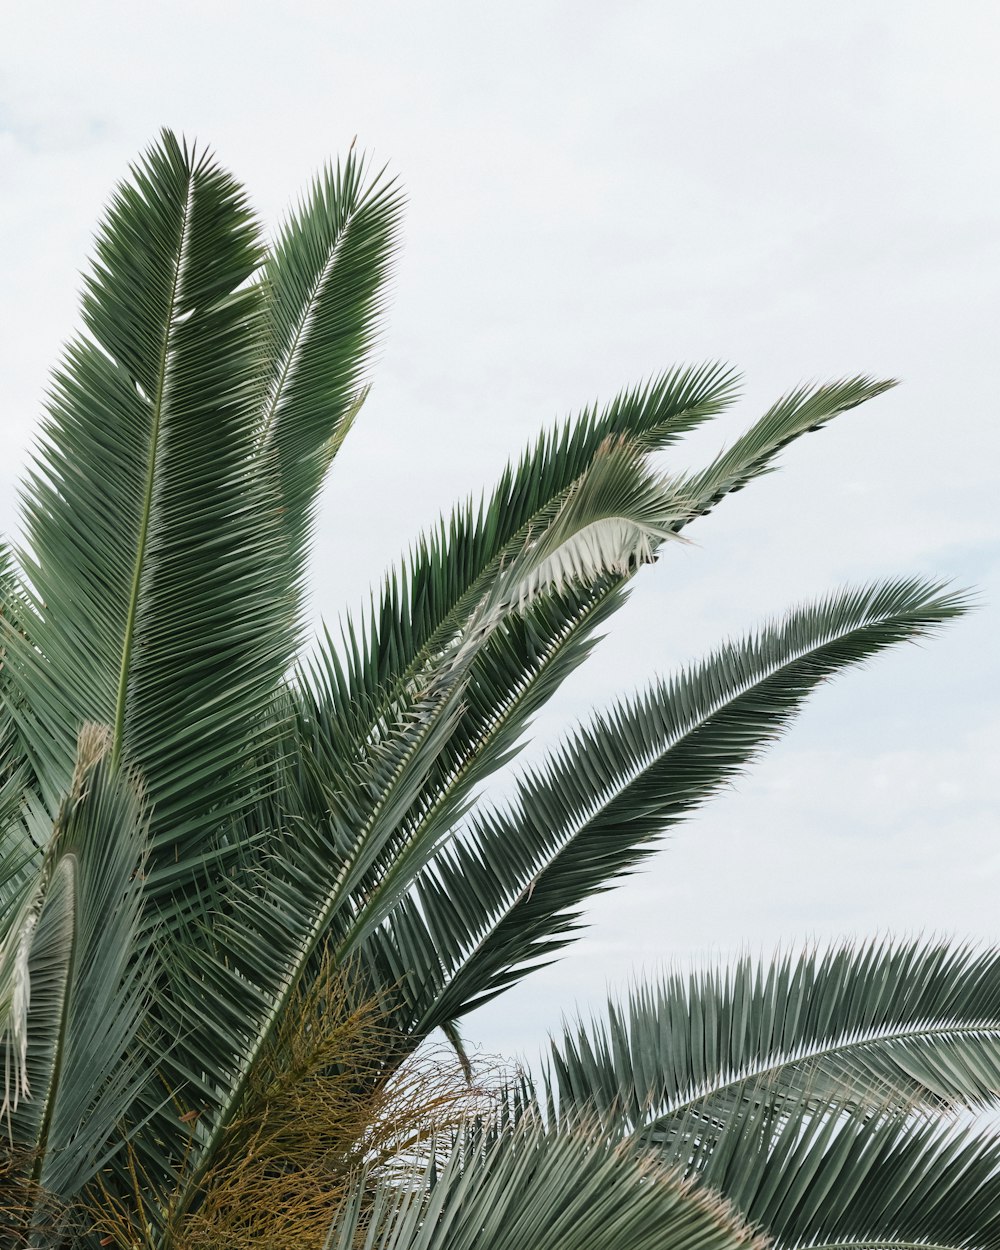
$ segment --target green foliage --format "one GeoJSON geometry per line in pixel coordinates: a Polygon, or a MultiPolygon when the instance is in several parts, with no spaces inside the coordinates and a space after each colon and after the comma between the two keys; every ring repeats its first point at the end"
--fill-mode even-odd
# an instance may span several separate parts
{"type": "Polygon", "coordinates": [[[898,643],[922,638],[965,610],[963,597],[937,584],[902,579],[838,592],[719,648],[703,663],[606,709],[518,778],[513,800],[494,806],[483,784],[517,754],[527,722],[585,658],[642,567],[663,557],[697,519],[774,466],[784,446],[891,385],[864,377],[792,391],[700,471],[670,475],[657,458],[736,400],[735,376],[719,364],[669,371],[541,435],[482,500],[462,503],[417,541],[364,610],[306,649],[302,579],[321,483],[363,404],[400,222],[401,192],[354,155],[320,175],[269,248],[238,184],[210,157],[165,134],[113,196],[84,289],[83,330],[65,352],[23,495],[24,544],[0,556],[0,1046],[4,1057],[1,1245],[168,1250],[237,1246],[435,1250],[606,1247],[968,1247],[1000,1244],[1000,1144],[954,1117],[993,1106],[1000,1080],[997,952],[884,943],[662,983],[556,1042],[540,1087],[522,1077],[505,1096],[461,1056],[460,1017],[558,955],[581,928],[586,901],[641,865],[663,833],[750,764],[822,682],[898,643]],[[423,1045],[437,1029],[456,1047],[473,1083],[423,1045]]]}

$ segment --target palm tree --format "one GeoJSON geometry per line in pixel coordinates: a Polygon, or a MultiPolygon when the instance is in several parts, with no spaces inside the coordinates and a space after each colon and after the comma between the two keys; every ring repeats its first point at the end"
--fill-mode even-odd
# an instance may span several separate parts
{"type": "Polygon", "coordinates": [[[842,592],[800,609],[600,715],[519,780],[513,801],[492,806],[483,783],[515,754],[528,720],[587,654],[639,570],[730,494],[771,469],[782,447],[889,386],[863,377],[790,392],[700,472],[666,475],[653,458],[735,400],[736,378],[720,365],[669,371],[539,438],[481,502],[460,505],[417,544],[340,638],[304,650],[303,577],[319,487],[361,407],[400,218],[400,190],[353,156],[321,175],[268,249],[239,186],[212,158],[164,134],[114,194],[85,284],[82,331],[64,353],[23,495],[24,544],[2,557],[3,648],[0,783],[0,1030],[5,1076],[0,1174],[5,1246],[316,1247],[612,1247],[859,1246],[1000,1245],[999,1143],[954,1119],[988,1103],[1000,1083],[1000,954],[922,945],[851,948],[642,989],[607,1021],[557,1039],[542,1078],[513,1077],[498,1094],[470,1070],[458,1029],[462,1017],[555,957],[578,933],[584,903],[645,860],[664,831],[743,769],[784,727],[816,684],[895,643],[922,637],[964,610],[962,597],[939,585],[899,580],[842,592]],[[473,1080],[458,1084],[423,1043],[444,1035],[473,1080]]]}

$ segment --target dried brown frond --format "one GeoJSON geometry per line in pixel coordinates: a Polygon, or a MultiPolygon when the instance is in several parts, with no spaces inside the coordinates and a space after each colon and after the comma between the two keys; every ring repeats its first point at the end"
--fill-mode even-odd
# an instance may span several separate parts
{"type": "Polygon", "coordinates": [[[45,1191],[31,1179],[32,1155],[8,1147],[0,1151],[0,1250],[13,1250],[36,1245],[41,1237],[52,1231],[53,1223],[62,1219],[65,1213],[45,1191]]]}
{"type": "Polygon", "coordinates": [[[0,1246],[4,1249],[30,1245],[32,1219],[35,1205],[34,1198],[21,1166],[6,1154],[0,1156],[0,1246]]]}
{"type": "Polygon", "coordinates": [[[99,1175],[85,1193],[78,1205],[80,1216],[88,1232],[96,1235],[102,1247],[113,1247],[117,1250],[146,1250],[154,1245],[154,1232],[162,1223],[162,1213],[167,1204],[143,1169],[131,1144],[127,1142],[123,1149],[129,1181],[128,1193],[111,1192],[103,1176],[99,1175]]]}
{"type": "Polygon", "coordinates": [[[173,1250],[313,1250],[322,1245],[337,1207],[354,1188],[362,1171],[369,1176],[421,1171],[439,1139],[448,1139],[469,1116],[490,1115],[494,1106],[487,1064],[477,1064],[480,1072],[470,1083],[453,1051],[427,1047],[400,1063],[406,1045],[388,1024],[376,998],[365,997],[353,968],[338,967],[330,958],[317,977],[294,994],[267,1049],[254,1065],[242,1103],[201,1183],[200,1202],[185,1214],[171,1214],[170,1195],[155,1195],[132,1157],[132,1192],[125,1201],[103,1190],[89,1206],[90,1223],[104,1244],[122,1249],[147,1246],[151,1228],[166,1226],[173,1250]]]}
{"type": "Polygon", "coordinates": [[[178,1250],[265,1250],[272,1246],[296,1250],[321,1246],[332,1210],[342,1196],[356,1162],[357,1144],[367,1129],[371,1091],[378,1085],[385,1049],[384,1030],[374,1003],[356,1000],[351,976],[328,961],[316,979],[295,993],[272,1040],[251,1074],[240,1111],[229,1127],[206,1180],[198,1208],[180,1220],[174,1236],[178,1250]]]}

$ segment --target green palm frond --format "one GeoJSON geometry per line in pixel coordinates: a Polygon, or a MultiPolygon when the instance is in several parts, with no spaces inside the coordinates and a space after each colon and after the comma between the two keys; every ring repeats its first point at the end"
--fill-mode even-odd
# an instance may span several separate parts
{"type": "Polygon", "coordinates": [[[406,985],[418,1033],[474,1008],[550,958],[579,929],[579,904],[643,862],[663,830],[709,797],[781,733],[811,689],[843,668],[864,661],[885,647],[922,636],[964,610],[963,598],[930,583],[898,582],[844,592],[797,611],[739,644],[729,644],[702,664],[604,716],[574,736],[545,766],[520,778],[516,800],[505,810],[475,812],[464,834],[439,853],[385,930],[373,939],[371,955],[389,981],[406,985]]]}
{"type": "MultiPolygon", "coordinates": [[[[343,967],[365,934],[390,910],[422,863],[428,847],[411,846],[395,853],[389,869],[378,873],[377,889],[366,888],[401,820],[422,791],[442,743],[452,729],[474,648],[456,649],[439,668],[427,693],[385,739],[372,747],[353,773],[330,778],[316,771],[315,760],[305,757],[302,770],[282,764],[284,791],[277,809],[281,822],[264,845],[265,861],[244,876],[227,879],[207,896],[202,932],[183,931],[170,959],[180,984],[199,985],[201,997],[169,1000],[161,1010],[165,1033],[177,1039],[164,1059],[164,1068],[197,1108],[196,1130],[186,1134],[185,1166],[172,1203],[175,1218],[181,1218],[198,1199],[200,1186],[242,1105],[243,1095],[308,967],[316,960],[343,967]],[[308,795],[328,804],[321,817],[313,805],[310,819],[303,818],[300,801],[308,795]]],[[[175,1153],[151,1159],[147,1168],[168,1177],[179,1161],[175,1153]]],[[[163,1132],[178,1141],[176,1114],[165,1119],[163,1132]]]]}
{"type": "Polygon", "coordinates": [[[781,1250],[905,1250],[925,1246],[940,1250],[978,1250],[1000,1244],[1000,1137],[975,1127],[958,1125],[933,1115],[900,1116],[897,1112],[860,1111],[849,1104],[816,1100],[806,1094],[794,1105],[782,1098],[776,1111],[764,1087],[735,1106],[720,1129],[715,1123],[704,1133],[705,1118],[714,1114],[693,1106],[670,1145],[661,1151],[664,1161],[681,1160],[687,1175],[721,1192],[781,1250]]]}
{"type": "Polygon", "coordinates": [[[782,397],[748,430],[701,471],[691,476],[686,485],[692,497],[698,500],[697,515],[705,515],[725,496],[741,489],[753,479],[774,469],[776,456],[786,445],[805,434],[821,429],[835,417],[875,398],[897,385],[893,380],[859,376],[839,381],[813,386],[803,386],[782,397]]]}
{"type": "Polygon", "coordinates": [[[695,369],[678,369],[663,374],[644,385],[624,392],[603,409],[588,408],[578,418],[541,436],[516,464],[508,465],[488,500],[459,507],[430,534],[423,536],[398,571],[387,576],[379,604],[373,607],[364,632],[351,629],[344,699],[375,698],[404,684],[461,628],[494,580],[498,566],[518,556],[532,534],[547,526],[579,479],[592,467],[595,458],[612,443],[624,441],[643,453],[664,448],[729,406],[735,397],[737,379],[729,368],[712,363],[695,369]]]}
{"type": "Polygon", "coordinates": [[[339,1214],[327,1244],[327,1250],[350,1250],[362,1243],[371,1250],[524,1250],[526,1246],[544,1246],[549,1250],[623,1250],[763,1250],[766,1243],[724,1200],[700,1187],[684,1182],[676,1171],[635,1150],[603,1147],[586,1132],[554,1134],[527,1121],[498,1135],[471,1133],[458,1141],[443,1166],[433,1165],[414,1188],[382,1184],[369,1195],[363,1187],[339,1214]]]}
{"type": "MultiPolygon", "coordinates": [[[[427,780],[452,732],[476,658],[498,624],[528,596],[539,593],[539,571],[602,515],[644,517],[651,488],[643,466],[630,459],[615,464],[611,488],[557,516],[553,537],[546,529],[507,568],[498,568],[465,632],[422,676],[425,687],[411,707],[396,710],[397,724],[384,724],[359,762],[326,755],[327,739],[320,726],[303,726],[302,745],[309,744],[305,785],[286,775],[289,834],[268,841],[267,896],[246,896],[245,907],[235,895],[227,919],[217,920],[196,976],[212,985],[214,1014],[228,1013],[227,1029],[238,1044],[222,1053],[211,1021],[176,1021],[183,1038],[167,1063],[179,1065],[177,1074],[205,1069],[230,1074],[217,1093],[202,1088],[204,1139],[194,1143],[194,1185],[239,1105],[240,1092],[305,968],[331,950],[338,961],[349,958],[366,936],[399,902],[445,832],[461,814],[449,797],[429,805],[423,801],[427,780]],[[266,931],[268,942],[258,949],[253,938],[266,931]],[[244,1019],[258,1031],[243,1034],[244,1019]]],[[[595,559],[620,559],[622,545],[615,543],[610,551],[597,551],[595,559]]],[[[606,462],[599,457],[593,474],[603,474],[606,462]]],[[[644,542],[640,527],[632,543],[644,542]]],[[[542,571],[542,578],[562,577],[542,571]]]]}
{"type": "Polygon", "coordinates": [[[15,560],[6,543],[0,543],[0,646],[0,782],[0,932],[13,895],[24,870],[38,858],[38,849],[27,835],[23,814],[37,787],[37,781],[31,768],[27,750],[10,704],[19,699],[6,661],[5,646],[7,631],[18,634],[24,633],[24,601],[15,560]]]}
{"type": "MultiPolygon", "coordinates": [[[[600,454],[616,443],[637,453],[661,449],[728,406],[733,399],[734,376],[717,365],[694,371],[675,371],[636,391],[624,393],[600,414],[587,410],[578,421],[542,438],[516,467],[508,467],[488,503],[456,510],[434,535],[423,537],[408,562],[387,578],[380,604],[363,632],[347,624],[347,659],[336,709],[341,713],[362,698],[381,701],[392,694],[463,625],[485,591],[482,579],[494,576],[495,565],[516,558],[533,533],[548,525],[573,490],[585,495],[582,479],[600,454]]],[[[883,393],[893,383],[860,377],[796,391],[781,400],[703,471],[680,479],[673,494],[686,503],[683,513],[670,528],[675,533],[756,476],[770,470],[779,451],[803,434],[820,428],[839,414],[883,393]]],[[[580,588],[558,620],[557,630],[571,635],[589,614],[591,590],[580,588]]],[[[618,577],[599,588],[603,597],[621,584],[618,577]]],[[[656,550],[652,540],[646,554],[656,550]]]]}
{"type": "MultiPolygon", "coordinates": [[[[436,655],[453,643],[496,582],[500,569],[523,557],[526,545],[548,530],[574,490],[587,498],[586,478],[614,444],[647,451],[665,447],[733,402],[735,375],[720,365],[674,370],[621,395],[603,410],[591,409],[543,437],[505,472],[488,501],[460,508],[432,534],[421,539],[408,561],[387,578],[380,601],[362,630],[346,620],[343,662],[330,639],[318,655],[323,703],[309,706],[308,717],[325,722],[327,735],[343,758],[350,758],[436,655]]],[[[464,778],[463,794],[501,765],[522,732],[527,719],[590,652],[595,630],[621,605],[620,577],[602,576],[535,601],[497,625],[478,658],[454,741],[445,748],[433,787],[453,786],[456,772],[464,778]]]]}
{"type": "Polygon", "coordinates": [[[150,934],[142,915],[147,832],[147,814],[133,784],[106,759],[111,744],[106,730],[88,724],[82,731],[74,776],[38,872],[0,946],[0,1044],[7,1076],[2,1116],[14,1143],[32,1157],[35,1181],[48,1193],[67,1199],[74,1197],[120,1147],[116,1134],[144,1080],[138,1036],[150,992],[150,934]]]}
{"type": "MultiPolygon", "coordinates": [[[[460,714],[457,700],[473,687],[480,655],[508,618],[539,599],[562,589],[567,579],[600,579],[646,557],[651,533],[665,533],[683,505],[670,481],[653,476],[630,449],[604,447],[563,504],[538,535],[530,534],[522,549],[480,581],[482,596],[459,633],[425,666],[413,688],[399,692],[388,719],[383,712],[373,723],[362,708],[352,718],[364,736],[359,740],[332,723],[330,691],[340,674],[333,659],[313,669],[313,695],[301,718],[303,748],[309,750],[310,765],[322,784],[322,808],[312,816],[316,820],[347,805],[347,824],[357,826],[355,816],[367,800],[352,808],[349,781],[355,758],[368,753],[364,769],[397,734],[394,722],[415,715],[430,728],[426,712],[415,712],[413,700],[437,699],[439,711],[434,713],[435,726],[447,707],[449,716],[460,714]]],[[[441,837],[458,821],[468,794],[468,783],[452,785],[463,769],[470,752],[452,752],[454,726],[438,738],[425,778],[433,782],[409,797],[409,808],[398,805],[392,782],[380,776],[377,787],[362,773],[362,788],[378,795],[378,806],[394,813],[385,842],[370,838],[362,824],[361,836],[378,855],[369,859],[371,879],[362,883],[366,897],[385,896],[388,881],[406,889],[441,837]]],[[[376,915],[369,902],[363,914],[376,915]]],[[[379,903],[379,916],[385,915],[386,905],[379,903]]]]}
{"type": "Polygon", "coordinates": [[[28,821],[23,818],[27,794],[31,787],[32,778],[26,761],[20,753],[18,736],[10,718],[0,709],[0,936],[8,917],[17,909],[14,900],[20,888],[38,865],[40,850],[30,836],[28,821]]]}
{"type": "Polygon", "coordinates": [[[759,962],[745,958],[729,968],[687,975],[676,972],[655,985],[639,985],[624,1005],[609,1004],[607,1022],[583,1025],[553,1043],[550,1073],[560,1108],[580,1106],[648,1139],[675,1111],[755,1084],[764,1086],[773,1105],[783,1096],[856,1100],[857,1105],[931,1111],[987,1108],[1000,1094],[1000,951],[938,942],[881,940],[759,962]]]}
{"type": "Polygon", "coordinates": [[[273,462],[283,523],[293,558],[301,562],[314,500],[336,452],[346,436],[366,394],[367,371],[385,298],[385,286],[399,234],[403,197],[396,184],[380,174],[369,180],[365,159],[350,153],[342,164],[325,168],[279,234],[262,269],[271,358],[259,442],[260,456],[273,462]]]}
{"type": "Polygon", "coordinates": [[[989,1246],[1000,1236],[1000,1139],[940,1113],[992,1105],[1000,1089],[1000,952],[938,943],[873,942],[756,965],[744,959],[726,972],[671,976],[655,986],[639,986],[624,1006],[609,1004],[607,1020],[573,1025],[552,1043],[543,1091],[553,1121],[570,1126],[580,1117],[597,1118],[609,1140],[632,1140],[724,1194],[780,1247],[829,1246],[870,1250],[928,1244],[942,1247],[989,1246]]]}
{"type": "Polygon", "coordinates": [[[603,576],[625,577],[641,565],[650,563],[659,545],[676,537],[692,504],[671,480],[645,470],[645,459],[634,445],[607,443],[600,448],[587,472],[571,486],[561,507],[535,543],[530,540],[513,562],[513,572],[520,561],[531,564],[531,572],[519,579],[519,607],[523,610],[542,593],[561,593],[570,585],[586,587],[603,576]]]}
{"type": "Polygon", "coordinates": [[[425,786],[427,774],[452,728],[475,647],[458,647],[443,658],[424,695],[352,770],[329,777],[317,769],[315,753],[290,763],[281,737],[274,743],[280,793],[260,796],[260,808],[275,820],[237,875],[231,869],[187,903],[185,926],[164,936],[161,958],[177,988],[157,1003],[156,1018],[164,1045],[156,1079],[183,1094],[184,1107],[167,1106],[158,1117],[149,1100],[145,1112],[155,1118],[156,1146],[142,1154],[143,1173],[159,1186],[179,1184],[172,1207],[179,1219],[198,1198],[200,1184],[239,1109],[247,1086],[310,962],[316,958],[345,962],[362,936],[399,898],[428,848],[418,846],[393,856],[391,870],[379,873],[375,891],[365,887],[401,822],[425,786]],[[304,797],[309,796],[310,820],[302,815],[304,797]],[[197,996],[180,991],[197,985],[197,996]],[[175,1174],[184,1159],[183,1179],[175,1174]]]}
{"type": "Polygon", "coordinates": [[[10,702],[50,809],[69,782],[76,733],[86,719],[112,726],[114,754],[141,768],[155,812],[153,860],[169,861],[183,883],[188,856],[199,854],[209,830],[246,795],[237,779],[252,756],[256,726],[289,659],[293,637],[280,603],[285,571],[275,503],[252,463],[260,409],[261,299],[258,286],[246,284],[262,259],[256,228],[239,186],[205,154],[199,154],[166,135],[118,190],[97,242],[97,258],[84,295],[85,332],[70,346],[57,378],[24,502],[29,646],[8,628],[5,642],[18,698],[10,702]]]}
{"type": "MultiPolygon", "coordinates": [[[[434,811],[444,795],[455,812],[482,781],[511,757],[529,718],[591,650],[595,630],[620,605],[628,574],[619,554],[604,545],[605,571],[578,563],[588,550],[591,533],[582,525],[574,542],[562,546],[559,561],[543,563],[550,593],[534,600],[527,613],[502,623],[483,650],[468,685],[469,699],[421,803],[434,811]],[[575,578],[565,586],[567,571],[575,578]]],[[[448,582],[449,593],[434,597],[432,580],[426,598],[448,606],[444,618],[425,620],[422,634],[394,628],[409,619],[400,581],[389,579],[378,622],[373,618],[367,636],[347,631],[347,662],[343,666],[329,643],[322,657],[325,677],[322,702],[309,708],[310,719],[328,723],[327,737],[343,760],[357,751],[388,703],[399,699],[402,679],[413,680],[419,658],[449,642],[473,609],[472,593],[484,595],[487,575],[501,558],[510,570],[527,557],[509,541],[494,564],[474,578],[448,582]],[[371,649],[378,638],[391,640],[387,654],[371,649]]],[[[650,474],[628,523],[632,568],[653,556],[663,539],[711,509],[719,498],[770,468],[776,454],[789,442],[885,390],[891,383],[856,378],[795,392],[779,402],[707,470],[669,483],[650,474]]],[[[589,449],[591,467],[557,492],[531,494],[532,517],[517,534],[538,553],[545,540],[532,534],[541,525],[552,541],[562,518],[580,515],[642,446],[677,435],[670,420],[655,422],[626,396],[606,411],[599,427],[588,417],[578,426],[581,449],[598,428],[606,437],[589,449]],[[625,444],[608,439],[609,413],[617,429],[626,413],[636,431],[625,444]]],[[[622,521],[606,511],[601,520],[605,544],[622,537],[622,521]]],[[[443,527],[439,543],[422,545],[439,560],[458,547],[443,527]]],[[[526,460],[543,481],[560,482],[548,462],[526,460]]],[[[505,477],[486,516],[491,516],[509,488],[505,477]]],[[[721,401],[712,394],[706,407],[712,411],[721,401]]],[[[701,417],[704,403],[692,405],[701,417]]]]}

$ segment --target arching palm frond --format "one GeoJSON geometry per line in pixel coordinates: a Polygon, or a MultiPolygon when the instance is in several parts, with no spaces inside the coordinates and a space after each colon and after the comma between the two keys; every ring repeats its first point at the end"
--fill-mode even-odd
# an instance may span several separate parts
{"type": "MultiPolygon", "coordinates": [[[[344,658],[330,639],[317,657],[324,679],[316,685],[323,698],[307,707],[310,719],[325,721],[325,731],[347,759],[384,716],[390,715],[435,657],[468,628],[469,619],[496,586],[499,570],[524,555],[526,544],[551,528],[553,518],[612,445],[624,441],[637,452],[667,445],[732,402],[734,384],[732,372],[716,365],[694,370],[675,370],[620,396],[603,410],[593,409],[544,436],[514,465],[509,465],[488,500],[458,508],[431,534],[423,537],[400,569],[387,577],[380,601],[360,627],[349,617],[344,626],[344,658]]],[[[592,631],[619,603],[613,578],[597,578],[592,586],[572,585],[562,596],[549,594],[507,618],[496,630],[479,658],[464,722],[467,726],[449,758],[464,758],[461,743],[489,736],[491,749],[477,753],[477,767],[484,776],[521,731],[529,706],[537,706],[588,653],[592,631]],[[501,722],[509,722],[501,744],[494,732],[501,722]]]]}
{"type": "Polygon", "coordinates": [[[0,646],[0,738],[0,931],[17,910],[14,900],[40,856],[40,848],[32,841],[23,818],[26,810],[37,794],[38,782],[31,766],[27,749],[11,704],[19,699],[5,656],[6,632],[23,633],[23,593],[14,558],[6,543],[0,543],[0,646]]]}
{"type": "MultiPolygon", "coordinates": [[[[255,874],[262,888],[235,886],[209,896],[214,912],[211,942],[195,947],[199,963],[192,963],[187,976],[212,987],[216,1013],[227,1016],[225,1031],[197,1017],[185,1019],[183,1002],[165,1004],[180,1036],[166,1062],[178,1078],[185,1072],[225,1073],[217,1091],[205,1084],[199,1091],[203,1114],[190,1149],[191,1167],[180,1201],[183,1213],[234,1114],[254,1066],[306,968],[316,959],[348,960],[366,936],[401,900],[444,832],[460,814],[445,802],[432,811],[420,805],[429,775],[453,729],[478,654],[500,622],[529,595],[539,594],[554,574],[537,573],[601,515],[639,517],[632,543],[640,547],[651,486],[643,466],[629,459],[603,497],[559,517],[554,537],[545,529],[508,567],[497,567],[465,630],[422,673],[423,688],[385,722],[357,760],[327,755],[323,733],[313,733],[303,772],[308,785],[302,785],[297,771],[285,770],[282,822],[266,843],[267,867],[255,874]],[[319,800],[304,809],[301,799],[319,800]]],[[[616,544],[611,552],[597,551],[597,560],[621,558],[623,548],[616,544]]],[[[673,508],[669,491],[662,491],[664,509],[673,508]]],[[[599,459],[594,475],[605,468],[599,459]]]]}
{"type": "MultiPolygon", "coordinates": [[[[534,532],[551,527],[560,510],[593,494],[592,473],[616,443],[622,456],[667,447],[684,432],[723,409],[732,399],[733,376],[715,366],[667,375],[639,391],[625,393],[599,415],[592,411],[540,442],[517,466],[508,468],[488,504],[456,511],[434,536],[422,539],[410,561],[387,579],[380,606],[363,631],[347,621],[345,664],[327,646],[327,707],[313,712],[339,724],[348,756],[385,708],[392,706],[427,661],[462,629],[498,565],[517,559],[534,532]],[[352,731],[360,708],[363,722],[352,731]]],[[[481,657],[472,687],[476,698],[465,714],[451,758],[460,762],[470,787],[506,760],[532,714],[591,651],[594,632],[621,605],[624,586],[641,561],[624,572],[619,558],[610,574],[585,576],[577,563],[573,583],[560,595],[550,594],[497,633],[481,657]]],[[[757,475],[769,471],[778,452],[790,442],[893,385],[862,377],[794,392],[774,406],[706,470],[671,483],[676,515],[669,528],[674,534],[757,475]]],[[[646,527],[641,552],[646,560],[655,554],[663,538],[646,527]]],[[[571,560],[587,541],[583,530],[574,546],[563,547],[561,560],[571,560]]],[[[602,539],[609,541],[613,527],[605,523],[602,539]]]]}
{"type": "Polygon", "coordinates": [[[440,852],[387,926],[371,943],[372,958],[383,963],[385,979],[406,986],[411,1024],[419,1033],[471,1010],[552,957],[579,929],[579,904],[643,861],[664,829],[704,801],[778,735],[812,689],[844,667],[861,662],[890,645],[923,635],[963,610],[963,599],[934,585],[903,582],[845,592],[795,612],[739,644],[729,644],[700,665],[595,721],[558,751],[547,766],[529,772],[519,781],[517,797],[506,810],[475,812],[464,835],[440,852]]]}
{"type": "MultiPolygon", "coordinates": [[[[302,715],[302,745],[321,784],[321,809],[309,815],[321,823],[325,813],[345,804],[350,793],[349,777],[366,750],[374,760],[395,735],[395,723],[413,716],[419,703],[447,688],[456,694],[437,706],[454,708],[457,719],[442,735],[435,724],[435,749],[424,784],[402,808],[395,803],[393,791],[381,779],[377,791],[382,807],[393,797],[393,820],[386,824],[387,839],[369,863],[371,878],[361,883],[368,899],[364,914],[380,919],[389,908],[384,902],[375,913],[369,901],[376,894],[385,896],[388,881],[397,882],[394,905],[441,838],[463,813],[469,786],[449,784],[455,779],[444,761],[454,759],[453,769],[461,769],[467,753],[448,754],[462,710],[455,701],[474,689],[480,655],[509,618],[524,606],[562,589],[568,579],[598,579],[614,572],[622,562],[640,562],[646,552],[651,531],[665,532],[683,504],[671,483],[651,475],[642,460],[613,448],[598,454],[587,473],[578,480],[580,499],[573,493],[536,536],[529,533],[522,549],[480,579],[481,596],[464,625],[439,652],[429,658],[409,688],[399,691],[390,709],[362,708],[353,714],[354,737],[332,722],[330,692],[339,672],[334,659],[314,669],[313,694],[302,715]],[[339,795],[334,803],[329,794],[334,787],[339,795]]],[[[418,715],[429,733],[431,723],[425,710],[418,715]]],[[[368,838],[370,851],[378,845],[368,838]]]]}
{"type": "Polygon", "coordinates": [[[656,984],[639,986],[623,1005],[609,1004],[607,1021],[578,1027],[553,1044],[550,1071],[560,1107],[582,1106],[649,1139],[675,1110],[746,1085],[767,1087],[770,1098],[810,1096],[854,1100],[859,1107],[933,1111],[982,1108],[991,1104],[1000,1090],[1000,951],[940,942],[881,940],[759,962],[745,957],[733,966],[702,973],[674,973],[656,984]]]}
{"type": "Polygon", "coordinates": [[[803,435],[823,428],[831,419],[884,393],[896,385],[894,380],[858,376],[817,386],[802,386],[782,397],[754,424],[700,472],[692,474],[688,482],[689,493],[700,502],[697,515],[705,515],[725,496],[741,489],[755,478],[774,469],[776,455],[788,444],[803,435]]]}
{"type": "Polygon", "coordinates": [[[508,465],[490,496],[476,505],[469,501],[441,520],[436,530],[418,540],[408,560],[386,578],[380,601],[361,630],[351,630],[354,639],[344,676],[346,699],[373,698],[404,685],[463,625],[495,577],[497,568],[521,553],[529,536],[547,526],[573,487],[610,443],[624,442],[643,452],[663,449],[729,406],[735,397],[736,379],[730,368],[714,364],[666,372],[642,386],[621,393],[607,407],[586,409],[576,418],[544,434],[514,463],[508,465]]]}
{"type": "Polygon", "coordinates": [[[942,1250],[976,1250],[997,1245],[1000,1238],[1000,1138],[990,1131],[957,1124],[927,1113],[904,1116],[893,1110],[879,1112],[804,1094],[796,1101],[782,1097],[775,1109],[764,1087],[735,1102],[721,1126],[714,1122],[714,1110],[693,1106],[678,1122],[679,1133],[659,1151],[664,1160],[681,1159],[687,1175],[721,1192],[781,1250],[904,1250],[924,1246],[942,1250]],[[704,1133],[706,1115],[710,1118],[710,1132],[704,1133]]]}
{"type": "MultiPolygon", "coordinates": [[[[330,642],[322,653],[321,697],[308,705],[307,719],[320,728],[332,754],[329,770],[354,757],[388,708],[396,709],[429,656],[453,639],[502,560],[508,568],[526,557],[497,520],[504,516],[510,529],[521,515],[528,516],[514,537],[539,551],[539,528],[554,540],[561,520],[600,498],[599,480],[610,482],[623,463],[662,442],[718,408],[728,396],[711,372],[707,382],[697,374],[670,380],[679,387],[677,398],[660,386],[617,400],[596,423],[591,413],[561,434],[558,462],[544,440],[516,473],[509,469],[479,525],[467,539],[457,513],[435,542],[426,540],[417,551],[427,557],[423,573],[411,583],[424,612],[415,628],[407,597],[400,593],[407,577],[388,581],[379,616],[365,634],[348,627],[346,663],[342,664],[330,642]],[[609,433],[626,426],[628,442],[609,442],[609,433]],[[532,471],[513,494],[510,485],[526,466],[532,471]],[[591,466],[572,480],[568,473],[582,462],[591,466]],[[486,562],[486,535],[492,540],[493,563],[486,562]],[[707,396],[691,389],[709,386],[707,396]]],[[[549,593],[536,595],[528,610],[501,623],[479,655],[469,681],[466,705],[430,776],[416,821],[427,811],[457,813],[483,780],[513,755],[529,718],[591,650],[594,632],[620,605],[626,583],[641,562],[655,554],[662,541],[771,466],[776,453],[789,442],[886,389],[892,383],[857,378],[795,392],[780,401],[706,471],[644,488],[662,527],[642,523],[644,501],[637,495],[628,522],[633,563],[626,573],[619,554],[606,546],[601,554],[609,571],[577,563],[592,544],[586,527],[560,549],[559,563],[543,563],[549,593]],[[675,501],[664,511],[663,498],[675,501]]],[[[605,511],[603,542],[620,542],[623,520],[605,511]]]]}
{"type": "Polygon", "coordinates": [[[885,941],[757,963],[746,958],[727,970],[669,976],[657,985],[639,986],[624,1005],[609,1004],[607,1020],[571,1025],[552,1044],[544,1080],[545,1100],[557,1122],[572,1125],[578,1117],[596,1118],[609,1140],[630,1140],[724,1194],[780,1247],[831,1246],[871,1250],[924,1244],[945,1247],[990,1246],[1000,1234],[1000,1138],[951,1118],[952,1111],[995,1105],[1000,1083],[1000,952],[938,943],[885,941]]]}

